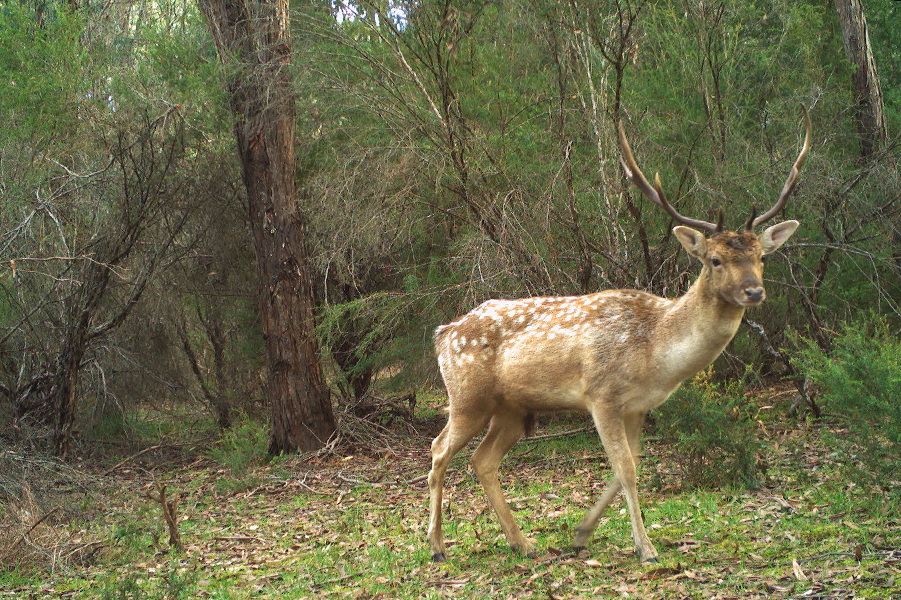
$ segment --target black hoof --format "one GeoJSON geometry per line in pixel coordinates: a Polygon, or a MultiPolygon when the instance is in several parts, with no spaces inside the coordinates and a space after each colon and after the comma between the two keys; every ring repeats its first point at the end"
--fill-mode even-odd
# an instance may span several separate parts
{"type": "Polygon", "coordinates": [[[532,550],[526,550],[520,547],[510,545],[510,547],[514,554],[521,555],[526,558],[533,559],[537,558],[537,554],[532,550]]]}
{"type": "Polygon", "coordinates": [[[586,546],[578,546],[574,545],[572,548],[574,553],[578,554],[581,552],[586,550],[586,546]]]}
{"type": "Polygon", "coordinates": [[[656,564],[660,562],[658,558],[657,557],[653,557],[643,561],[644,563],[649,564],[656,564]]]}
{"type": "Polygon", "coordinates": [[[445,553],[444,552],[440,552],[432,555],[432,558],[433,562],[439,562],[437,563],[445,562],[447,558],[445,553]]]}

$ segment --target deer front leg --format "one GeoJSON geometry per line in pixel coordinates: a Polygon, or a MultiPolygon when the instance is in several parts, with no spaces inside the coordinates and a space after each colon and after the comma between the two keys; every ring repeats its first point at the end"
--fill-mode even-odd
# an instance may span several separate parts
{"type": "Polygon", "coordinates": [[[597,412],[593,415],[595,422],[615,475],[620,483],[627,502],[631,522],[633,539],[636,551],[643,562],[657,562],[657,553],[646,532],[638,500],[636,460],[633,455],[629,442],[625,420],[622,414],[609,414],[604,415],[597,412]]]}
{"type": "MultiPolygon", "coordinates": [[[[615,498],[621,489],[621,484],[618,478],[614,475],[611,479],[602,496],[588,512],[576,530],[576,535],[572,546],[577,552],[585,548],[601,516],[615,498]]],[[[636,468],[640,457],[640,435],[647,413],[642,412],[624,416],[623,420],[629,445],[636,468]]]]}

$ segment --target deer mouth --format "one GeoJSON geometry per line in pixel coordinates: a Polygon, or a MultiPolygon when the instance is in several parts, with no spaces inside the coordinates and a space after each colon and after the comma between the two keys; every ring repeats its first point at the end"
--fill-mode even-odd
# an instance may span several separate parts
{"type": "Polygon", "coordinates": [[[735,303],[743,307],[754,307],[760,305],[766,298],[766,292],[761,288],[757,289],[744,289],[739,291],[734,294],[734,299],[735,303]]]}

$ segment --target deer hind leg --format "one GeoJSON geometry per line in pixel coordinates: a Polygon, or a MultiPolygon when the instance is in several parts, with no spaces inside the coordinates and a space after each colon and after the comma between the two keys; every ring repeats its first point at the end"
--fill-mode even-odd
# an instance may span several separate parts
{"type": "MultiPolygon", "coordinates": [[[[636,424],[634,415],[630,416],[593,414],[595,422],[615,475],[621,486],[626,499],[629,511],[633,537],[636,551],[643,562],[657,562],[657,553],[646,532],[638,500],[637,487],[637,469],[638,455],[637,438],[640,431],[640,424],[636,424]],[[627,421],[630,423],[628,427],[632,435],[627,434],[627,421]],[[632,449],[632,440],[634,436],[635,453],[632,449]]],[[[643,417],[638,419],[643,422],[643,417]]]]}
{"type": "Polygon", "coordinates": [[[445,427],[433,441],[431,446],[432,456],[432,467],[428,476],[428,481],[430,496],[430,513],[428,539],[432,552],[432,559],[439,562],[446,560],[445,546],[443,536],[441,511],[442,507],[444,482],[446,471],[451,460],[471,439],[485,427],[490,415],[472,417],[456,414],[452,411],[445,427]]]}
{"type": "Polygon", "coordinates": [[[525,420],[522,414],[496,415],[491,419],[488,431],[471,458],[474,469],[495,512],[508,542],[514,550],[527,556],[534,557],[531,543],[524,537],[513,516],[503,494],[498,477],[498,467],[503,457],[525,433],[525,420]]]}
{"type": "MultiPolygon", "coordinates": [[[[601,516],[623,487],[620,481],[615,474],[611,479],[602,496],[589,511],[577,528],[573,546],[576,551],[584,549],[601,516]]],[[[629,446],[636,468],[640,457],[640,435],[647,413],[643,412],[630,415],[625,415],[623,419],[629,446]]]]}

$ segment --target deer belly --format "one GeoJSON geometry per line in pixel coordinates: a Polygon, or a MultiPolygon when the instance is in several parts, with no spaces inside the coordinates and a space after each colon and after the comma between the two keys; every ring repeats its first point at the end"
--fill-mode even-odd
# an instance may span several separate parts
{"type": "Polygon", "coordinates": [[[585,410],[586,385],[580,361],[574,360],[574,356],[562,356],[550,357],[544,352],[502,352],[496,365],[496,389],[506,401],[530,411],[585,410]]]}

